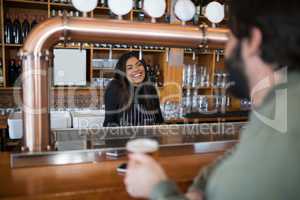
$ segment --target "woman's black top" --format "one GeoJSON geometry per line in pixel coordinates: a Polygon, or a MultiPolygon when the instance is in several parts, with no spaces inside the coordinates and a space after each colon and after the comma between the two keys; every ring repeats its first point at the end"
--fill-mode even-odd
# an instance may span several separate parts
{"type": "Polygon", "coordinates": [[[163,123],[163,119],[160,107],[159,98],[155,86],[148,85],[143,87],[147,87],[146,89],[134,88],[132,94],[133,98],[126,99],[126,103],[125,107],[122,98],[124,94],[124,90],[118,80],[112,80],[108,86],[105,95],[104,99],[105,107],[105,118],[103,126],[107,127],[114,126],[135,126],[152,125],[159,124],[163,123]],[[140,100],[142,95],[144,97],[144,101],[140,100]],[[147,95],[149,97],[147,100],[147,95]]]}

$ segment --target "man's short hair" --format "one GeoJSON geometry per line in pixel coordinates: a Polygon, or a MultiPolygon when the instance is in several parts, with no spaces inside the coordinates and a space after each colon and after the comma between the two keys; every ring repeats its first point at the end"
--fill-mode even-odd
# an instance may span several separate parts
{"type": "Polygon", "coordinates": [[[231,10],[230,23],[230,28],[235,36],[240,40],[249,37],[251,33],[251,29],[255,27],[259,29],[262,34],[261,57],[266,63],[272,64],[279,68],[287,66],[289,71],[300,70],[300,0],[274,0],[270,1],[264,0],[232,0],[230,6],[231,10]]]}

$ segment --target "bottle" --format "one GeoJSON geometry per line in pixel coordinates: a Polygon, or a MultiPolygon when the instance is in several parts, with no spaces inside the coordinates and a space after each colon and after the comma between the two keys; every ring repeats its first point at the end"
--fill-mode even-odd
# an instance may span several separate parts
{"type": "Polygon", "coordinates": [[[148,74],[149,80],[153,83],[155,83],[156,82],[155,71],[154,67],[153,67],[149,65],[146,67],[148,68],[147,72],[148,70],[148,74]]]}
{"type": "Polygon", "coordinates": [[[58,16],[61,16],[59,17],[63,16],[63,11],[62,10],[58,10],[58,16]]]}
{"type": "Polygon", "coordinates": [[[138,12],[138,21],[144,21],[145,15],[143,11],[139,11],[141,12],[138,12]]]}
{"type": "Polygon", "coordinates": [[[28,16],[26,15],[25,14],[24,19],[22,24],[22,28],[21,31],[23,40],[24,40],[26,39],[28,34],[30,31],[30,25],[28,21],[28,16]]]}
{"type": "Polygon", "coordinates": [[[164,17],[164,22],[169,23],[171,22],[171,16],[168,14],[167,13],[164,17]]]}
{"type": "Polygon", "coordinates": [[[195,89],[191,98],[192,98],[191,102],[192,100],[191,111],[193,112],[197,112],[198,110],[198,91],[196,90],[195,89]]]}
{"type": "Polygon", "coordinates": [[[142,9],[143,5],[143,4],[142,0],[136,0],[136,6],[135,4],[136,9],[140,9],[138,10],[142,9]]]}
{"type": "Polygon", "coordinates": [[[46,17],[42,15],[40,17],[39,15],[38,22],[39,23],[40,23],[46,20],[46,17]]]}
{"type": "Polygon", "coordinates": [[[158,64],[156,66],[155,64],[156,79],[156,86],[158,87],[162,87],[163,85],[163,81],[161,76],[160,67],[158,64]]]}
{"type": "Polygon", "coordinates": [[[150,73],[151,67],[150,65],[146,65],[146,72],[148,79],[148,81],[151,81],[150,73]]]}
{"type": "Polygon", "coordinates": [[[22,70],[22,62],[21,60],[17,60],[16,64],[15,65],[15,70],[14,68],[15,72],[15,86],[21,86],[20,81],[22,79],[18,78],[21,76],[22,70]],[[19,80],[17,83],[16,80],[19,80]]]}
{"type": "Polygon", "coordinates": [[[23,42],[21,28],[21,23],[20,23],[18,15],[16,15],[16,17],[13,23],[13,32],[14,40],[14,44],[21,44],[23,42]]]}
{"type": "Polygon", "coordinates": [[[205,3],[205,0],[198,0],[196,4],[195,3],[196,7],[196,13],[200,16],[205,14],[201,12],[203,11],[202,10],[205,5],[203,4],[207,3],[205,4],[209,3],[206,1],[205,3]]]}
{"type": "Polygon", "coordinates": [[[108,7],[108,1],[106,0],[100,0],[100,2],[99,2],[101,7],[108,7]]]}
{"type": "Polygon", "coordinates": [[[16,79],[16,75],[15,71],[16,73],[15,67],[16,69],[15,65],[15,61],[16,60],[12,59],[11,58],[10,63],[8,67],[8,84],[9,86],[13,86],[16,79]]]}
{"type": "Polygon", "coordinates": [[[182,86],[185,87],[187,86],[186,82],[187,78],[186,75],[187,77],[187,67],[184,63],[183,69],[182,78],[182,86]]]}
{"type": "Polygon", "coordinates": [[[193,23],[194,25],[198,25],[199,23],[199,18],[201,14],[201,1],[196,1],[195,4],[196,8],[196,12],[193,19],[193,23]]]}
{"type": "Polygon", "coordinates": [[[70,11],[68,15],[69,17],[73,17],[74,16],[74,12],[72,11],[70,11]]]}
{"type": "Polygon", "coordinates": [[[202,0],[201,3],[201,15],[204,16],[205,14],[206,6],[212,1],[210,0],[202,0]]]}
{"type": "Polygon", "coordinates": [[[115,19],[116,17],[116,16],[110,9],[109,13],[109,17],[112,19],[115,19]]]}
{"type": "Polygon", "coordinates": [[[99,0],[99,3],[100,7],[104,7],[105,1],[106,0],[99,0]]]}
{"type": "Polygon", "coordinates": [[[2,60],[0,60],[0,85],[4,84],[3,83],[3,71],[2,60]]]}
{"type": "Polygon", "coordinates": [[[186,113],[191,113],[192,105],[192,100],[191,91],[189,88],[186,92],[186,112],[184,113],[188,114],[186,113]]]}
{"type": "Polygon", "coordinates": [[[192,85],[192,72],[191,65],[187,65],[186,70],[186,75],[185,73],[186,77],[186,85],[187,87],[191,87],[192,85]]]}
{"type": "Polygon", "coordinates": [[[5,34],[4,32],[5,38],[5,43],[8,44],[12,44],[14,40],[13,33],[13,26],[12,22],[8,13],[7,12],[6,17],[4,24],[5,34]]]}
{"type": "Polygon", "coordinates": [[[119,44],[115,44],[114,43],[113,48],[121,48],[121,45],[119,44]]]}
{"type": "Polygon", "coordinates": [[[57,10],[53,9],[51,11],[51,17],[55,17],[56,15],[56,11],[57,10]]]}
{"type": "Polygon", "coordinates": [[[38,23],[36,17],[37,16],[33,17],[32,22],[31,20],[31,25],[30,30],[32,30],[38,23]]]}
{"type": "Polygon", "coordinates": [[[144,21],[145,17],[145,15],[142,9],[143,8],[143,4],[142,0],[136,0],[136,8],[138,11],[137,17],[138,21],[144,21]]]}
{"type": "Polygon", "coordinates": [[[75,13],[75,17],[80,17],[80,15],[79,11],[76,11],[75,13]]]}
{"type": "Polygon", "coordinates": [[[191,83],[192,81],[192,87],[195,88],[198,86],[198,80],[197,67],[195,63],[192,68],[192,78],[191,83]]]}

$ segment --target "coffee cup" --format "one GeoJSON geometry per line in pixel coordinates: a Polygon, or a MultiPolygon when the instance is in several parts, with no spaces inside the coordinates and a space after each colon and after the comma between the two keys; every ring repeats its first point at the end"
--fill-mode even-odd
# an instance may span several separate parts
{"type": "Polygon", "coordinates": [[[158,157],[159,143],[155,140],[147,138],[138,138],[140,139],[135,139],[130,141],[126,144],[126,148],[128,152],[128,154],[135,153],[146,154],[153,157],[153,158],[157,158],[158,157]]]}

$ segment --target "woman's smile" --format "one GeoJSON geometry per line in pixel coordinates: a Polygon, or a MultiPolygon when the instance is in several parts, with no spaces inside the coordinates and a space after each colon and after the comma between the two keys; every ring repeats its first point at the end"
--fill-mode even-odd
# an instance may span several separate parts
{"type": "Polygon", "coordinates": [[[126,75],[128,80],[133,84],[139,84],[143,82],[145,78],[145,69],[142,63],[135,57],[129,58],[126,64],[126,75]]]}

